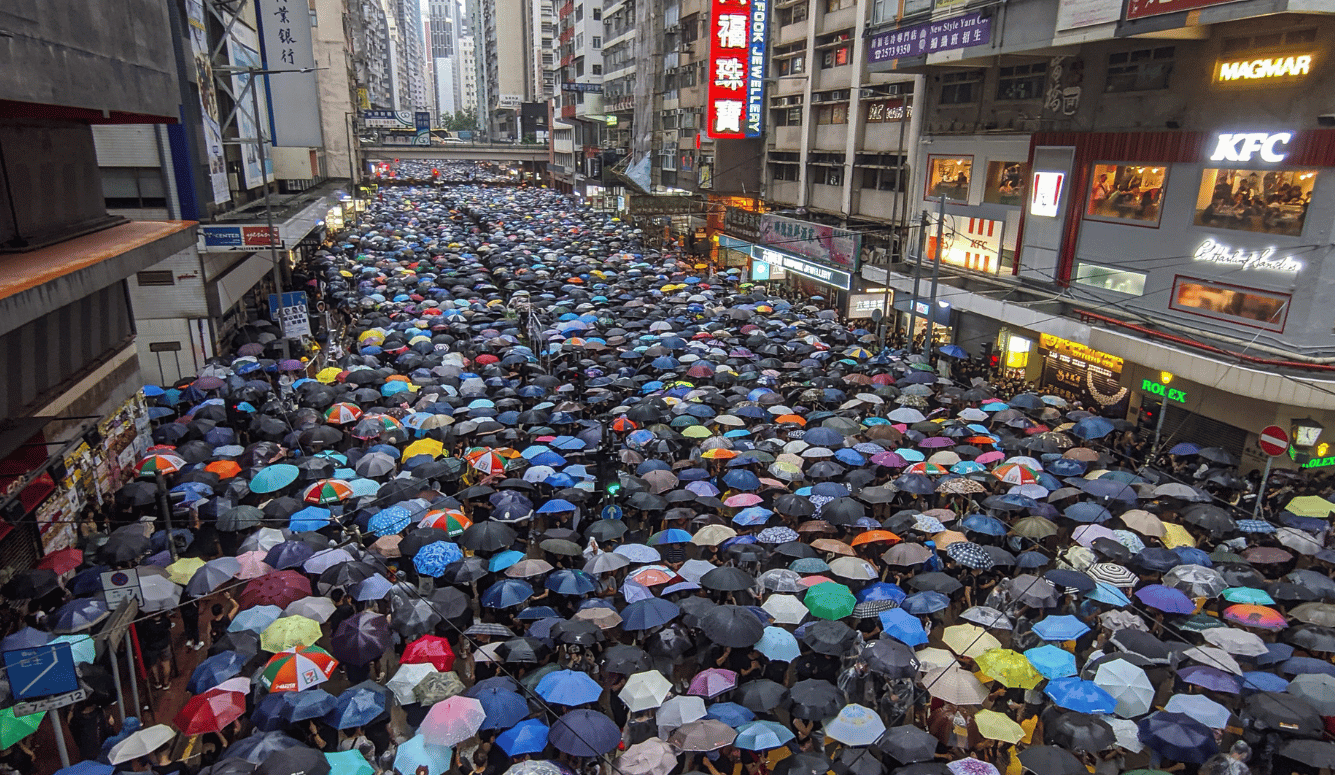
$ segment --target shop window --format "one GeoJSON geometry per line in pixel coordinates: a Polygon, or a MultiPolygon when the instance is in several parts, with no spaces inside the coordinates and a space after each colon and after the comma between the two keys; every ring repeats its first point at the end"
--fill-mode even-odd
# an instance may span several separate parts
{"type": "Polygon", "coordinates": [[[1135,296],[1143,295],[1147,274],[1082,262],[1076,266],[1074,282],[1078,284],[1135,296]]]}
{"type": "Polygon", "coordinates": [[[1041,63],[1000,67],[996,99],[1002,101],[1036,100],[1042,97],[1046,79],[1047,64],[1041,63]]]}
{"type": "Polygon", "coordinates": [[[1162,166],[1095,164],[1092,175],[1086,217],[1096,220],[1133,223],[1157,228],[1160,220],[1163,189],[1166,181],[1167,168],[1162,166]]]}
{"type": "Polygon", "coordinates": [[[1315,170],[1266,170],[1204,169],[1198,196],[1194,224],[1199,226],[1297,236],[1301,235],[1317,176],[1315,170]]]}
{"type": "Polygon", "coordinates": [[[981,94],[984,71],[979,70],[954,73],[947,73],[940,76],[941,89],[939,101],[940,105],[967,104],[977,102],[981,94]]]}
{"type": "Polygon", "coordinates": [[[1175,54],[1175,48],[1171,46],[1164,46],[1109,54],[1107,78],[1105,84],[1105,92],[1126,92],[1167,89],[1172,71],[1175,54]]]}
{"type": "Polygon", "coordinates": [[[1178,276],[1175,280],[1170,306],[1181,311],[1279,332],[1283,332],[1291,298],[1288,294],[1264,292],[1252,289],[1178,276]]]}
{"type": "Polygon", "coordinates": [[[988,165],[986,183],[984,190],[984,202],[995,204],[1019,206],[1024,202],[1030,168],[1028,162],[1000,161],[991,161],[988,165]]]}
{"type": "Polygon", "coordinates": [[[973,160],[973,156],[930,156],[925,197],[931,199],[943,196],[950,200],[967,203],[973,160]]]}
{"type": "Polygon", "coordinates": [[[833,124],[847,124],[848,107],[848,103],[830,103],[816,106],[816,119],[818,124],[826,125],[833,124]]]}

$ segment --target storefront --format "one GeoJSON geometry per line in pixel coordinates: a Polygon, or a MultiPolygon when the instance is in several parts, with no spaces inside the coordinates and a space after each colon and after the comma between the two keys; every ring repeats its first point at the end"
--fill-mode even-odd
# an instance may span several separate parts
{"type": "Polygon", "coordinates": [[[1037,357],[1041,363],[1039,385],[1046,394],[1056,395],[1073,403],[1078,403],[1109,417],[1124,417],[1128,408],[1130,391],[1120,383],[1125,363],[1121,357],[1098,351],[1081,344],[1048,334],[1041,334],[1038,338],[1037,357]]]}
{"type": "Polygon", "coordinates": [[[932,339],[934,348],[946,344],[952,343],[954,338],[954,328],[952,316],[952,306],[949,302],[938,300],[934,307],[928,299],[919,299],[915,304],[909,294],[894,298],[893,307],[897,314],[896,331],[907,331],[912,325],[912,340],[917,341],[919,337],[925,335],[929,312],[935,312],[932,316],[932,339]]]}
{"type": "Polygon", "coordinates": [[[814,262],[803,257],[762,245],[757,245],[753,247],[751,277],[753,282],[763,282],[765,277],[770,282],[784,281],[800,297],[820,302],[819,307],[841,309],[843,296],[851,289],[852,273],[814,262]]]}
{"type": "Polygon", "coordinates": [[[725,235],[716,235],[716,266],[723,268],[738,268],[742,276],[750,278],[750,268],[754,244],[725,235]]]}
{"type": "MultiPolygon", "coordinates": [[[[757,250],[753,251],[753,263],[757,259],[784,270],[785,280],[799,296],[810,297],[819,296],[828,308],[845,309],[853,275],[857,272],[861,253],[861,234],[846,229],[769,214],[760,218],[757,250]]],[[[771,271],[771,280],[779,280],[771,271]]]]}
{"type": "Polygon", "coordinates": [[[848,305],[845,312],[845,317],[850,320],[867,320],[872,319],[878,310],[884,315],[892,315],[894,308],[895,292],[888,288],[868,288],[863,291],[848,294],[848,305]]]}

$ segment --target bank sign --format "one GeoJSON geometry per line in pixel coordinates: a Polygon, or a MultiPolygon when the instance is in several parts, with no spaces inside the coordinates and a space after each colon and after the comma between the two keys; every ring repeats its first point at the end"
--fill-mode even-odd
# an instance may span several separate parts
{"type": "Polygon", "coordinates": [[[768,10],[770,0],[711,0],[710,49],[708,68],[707,136],[716,139],[747,139],[761,137],[764,132],[768,10]]]}

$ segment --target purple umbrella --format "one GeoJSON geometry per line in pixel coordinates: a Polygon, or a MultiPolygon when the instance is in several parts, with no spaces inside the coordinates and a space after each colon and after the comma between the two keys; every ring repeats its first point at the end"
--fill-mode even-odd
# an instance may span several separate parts
{"type": "Polygon", "coordinates": [[[1234,694],[1239,694],[1241,689],[1238,680],[1232,675],[1217,668],[1203,665],[1191,665],[1178,670],[1178,675],[1184,682],[1201,687],[1208,690],[1234,694]]]}
{"type": "Polygon", "coordinates": [[[329,652],[341,662],[357,665],[366,665],[382,656],[390,644],[391,636],[387,619],[382,615],[364,611],[345,620],[340,624],[330,642],[329,652]]]}
{"type": "Polygon", "coordinates": [[[1180,614],[1190,614],[1195,612],[1197,606],[1185,593],[1177,589],[1159,584],[1152,584],[1135,591],[1135,595],[1142,603],[1151,608],[1169,613],[1180,614]]]}
{"type": "Polygon", "coordinates": [[[925,438],[916,445],[923,448],[940,448],[954,446],[954,441],[944,436],[933,436],[925,438]]]}

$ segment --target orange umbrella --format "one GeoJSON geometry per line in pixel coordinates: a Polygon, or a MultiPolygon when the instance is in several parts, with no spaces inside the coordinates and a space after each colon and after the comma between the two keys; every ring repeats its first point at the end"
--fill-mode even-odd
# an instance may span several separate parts
{"type": "Polygon", "coordinates": [[[228,479],[240,474],[242,470],[238,463],[230,460],[214,461],[205,466],[205,470],[215,473],[222,479],[228,479]]]}
{"type": "Polygon", "coordinates": [[[792,423],[805,426],[806,420],[801,416],[794,414],[787,414],[776,417],[775,422],[777,424],[792,423]]]}
{"type": "Polygon", "coordinates": [[[870,530],[854,538],[851,543],[852,547],[877,542],[897,543],[902,539],[894,533],[886,530],[870,530]]]}
{"type": "Polygon", "coordinates": [[[738,457],[738,453],[732,450],[724,448],[716,448],[708,450],[701,454],[702,459],[719,460],[724,460],[738,457]]]}

